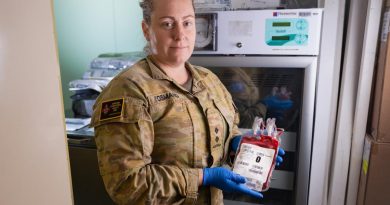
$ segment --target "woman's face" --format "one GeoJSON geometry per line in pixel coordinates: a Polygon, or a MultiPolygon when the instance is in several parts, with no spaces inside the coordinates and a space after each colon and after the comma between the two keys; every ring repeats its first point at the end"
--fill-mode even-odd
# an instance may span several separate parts
{"type": "Polygon", "coordinates": [[[160,66],[166,65],[171,67],[183,65],[186,60],[187,62],[193,51],[196,33],[195,26],[195,15],[191,0],[153,0],[154,8],[151,14],[151,20],[150,25],[145,22],[142,23],[142,27],[146,40],[150,42],[151,54],[160,66]]]}

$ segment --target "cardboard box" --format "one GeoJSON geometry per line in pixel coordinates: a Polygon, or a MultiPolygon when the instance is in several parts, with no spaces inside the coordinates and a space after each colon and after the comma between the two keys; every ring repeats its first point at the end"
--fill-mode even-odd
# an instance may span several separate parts
{"type": "Polygon", "coordinates": [[[375,89],[373,93],[371,105],[371,119],[368,119],[369,123],[368,130],[377,142],[390,142],[390,42],[389,35],[390,15],[390,1],[387,1],[385,10],[383,15],[382,22],[382,30],[380,36],[380,42],[379,55],[377,64],[376,75],[373,80],[374,85],[375,89]]]}
{"type": "Polygon", "coordinates": [[[390,143],[385,143],[375,142],[371,135],[366,135],[364,148],[362,168],[361,171],[359,187],[357,203],[359,205],[386,205],[390,204],[390,196],[389,192],[390,186],[390,143]]]}

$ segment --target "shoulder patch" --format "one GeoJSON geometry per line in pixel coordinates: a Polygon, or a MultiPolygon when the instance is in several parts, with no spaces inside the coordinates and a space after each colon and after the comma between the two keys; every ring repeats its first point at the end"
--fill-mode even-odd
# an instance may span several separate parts
{"type": "Polygon", "coordinates": [[[119,99],[118,99],[102,102],[102,104],[100,112],[100,121],[106,120],[114,118],[121,117],[123,113],[123,106],[124,100],[125,99],[121,98],[119,99]]]}

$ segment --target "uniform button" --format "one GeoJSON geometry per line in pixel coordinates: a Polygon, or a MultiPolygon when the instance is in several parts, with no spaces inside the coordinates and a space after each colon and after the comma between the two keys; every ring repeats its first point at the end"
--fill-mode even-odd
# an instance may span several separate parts
{"type": "Polygon", "coordinates": [[[209,155],[207,159],[208,167],[211,167],[213,164],[213,160],[214,162],[213,156],[209,155]]]}

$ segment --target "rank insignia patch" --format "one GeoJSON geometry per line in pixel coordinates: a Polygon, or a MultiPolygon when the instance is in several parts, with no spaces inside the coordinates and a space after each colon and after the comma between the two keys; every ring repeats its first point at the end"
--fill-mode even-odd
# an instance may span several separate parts
{"type": "Polygon", "coordinates": [[[119,99],[103,102],[102,104],[100,114],[100,121],[115,118],[120,117],[122,116],[124,99],[122,98],[123,99],[119,99]]]}

